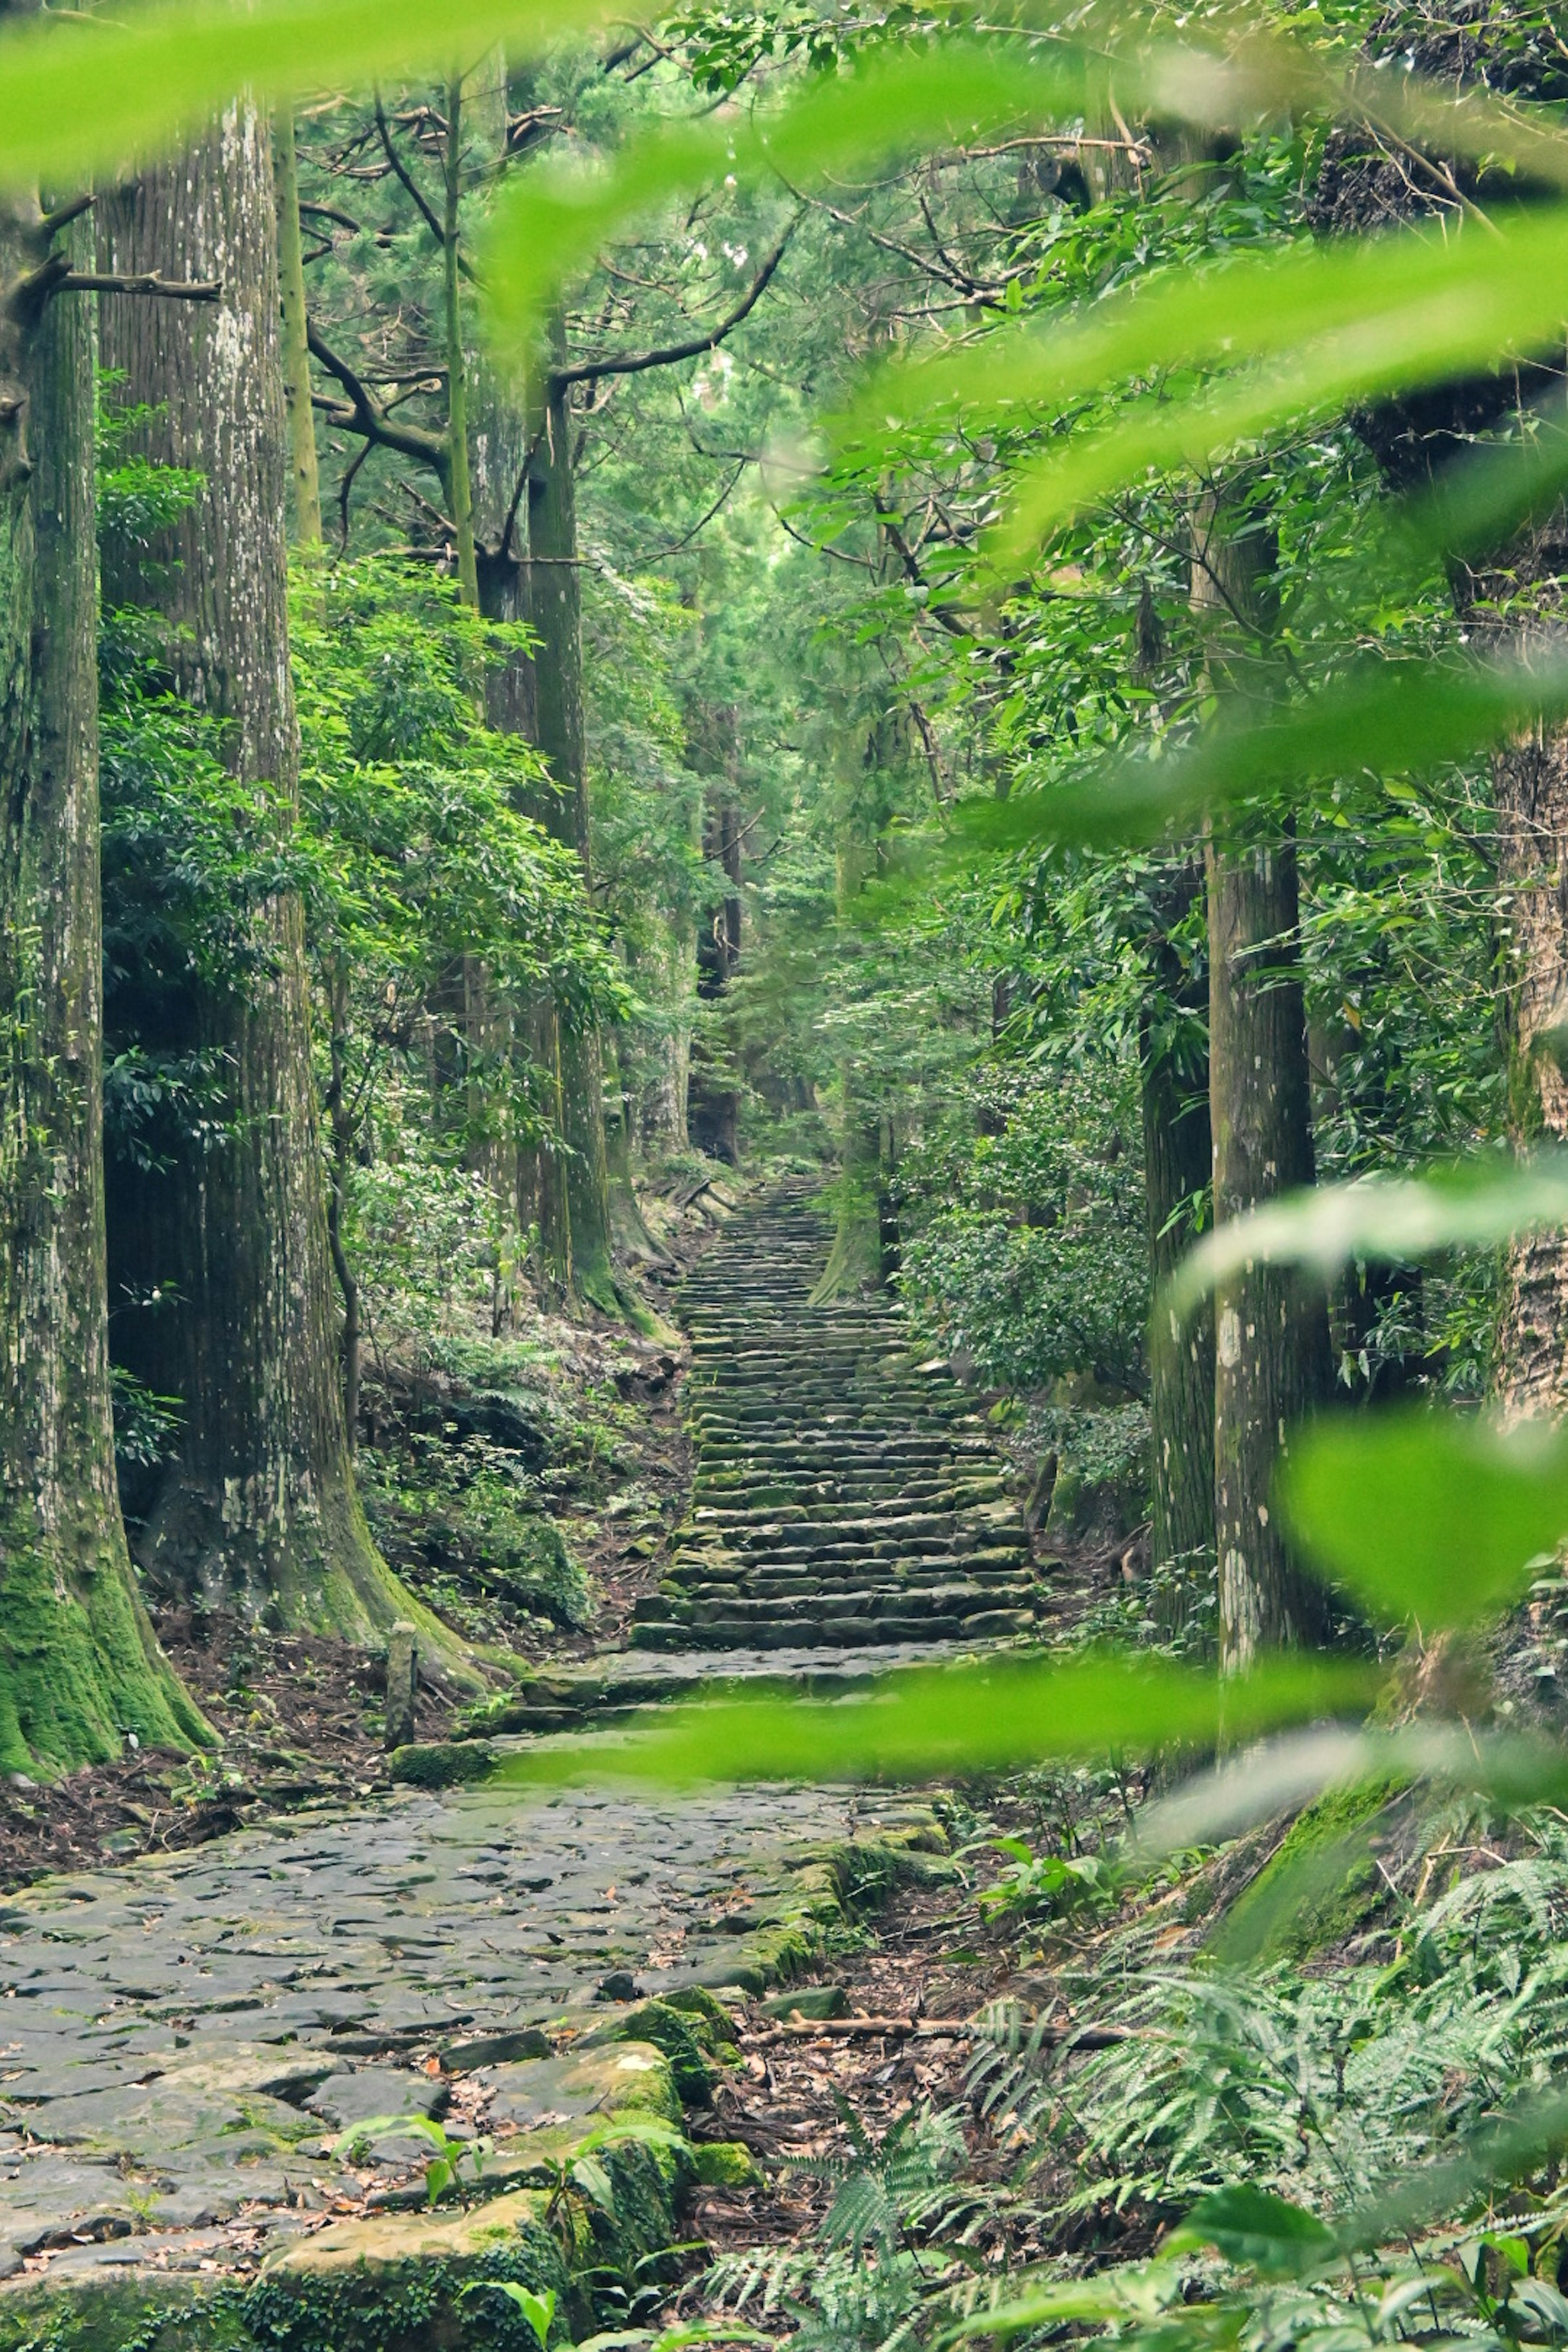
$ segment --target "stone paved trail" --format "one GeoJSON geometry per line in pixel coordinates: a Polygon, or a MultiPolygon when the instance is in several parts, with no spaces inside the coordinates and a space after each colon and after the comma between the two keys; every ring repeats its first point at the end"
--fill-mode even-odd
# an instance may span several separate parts
{"type": "Polygon", "coordinates": [[[48,2247],[66,2266],[201,2261],[271,2242],[303,2227],[341,2192],[322,2155],[342,2126],[374,2114],[442,2111],[456,2077],[510,2123],[573,2111],[571,2087],[539,2056],[538,2026],[571,2042],[616,2016],[595,1995],[606,1978],[626,1970],[642,1992],[756,1979],[755,1941],[799,1916],[802,1850],[911,1819],[910,1806],[821,1791],[773,1790],[664,1801],[578,1791],[526,1801],[483,1790],[402,1794],[355,1811],[307,1816],[117,1872],[46,1881],[0,1907],[0,2276],[48,2247]]]}
{"type": "MultiPolygon", "coordinates": [[[[480,1787],[401,1792],[347,1810],[325,1805],[203,1848],[94,1874],[46,1880],[0,1906],[0,2352],[9,2352],[5,2298],[128,2279],[366,2259],[366,2204],[415,2202],[410,2140],[352,2177],[333,2143],[372,2115],[448,2116],[453,2133],[496,2133],[503,2175],[526,2181],[531,2151],[629,2097],[626,2071],[663,2069],[658,2052],[615,2037],[634,1997],[762,1982],[783,1951],[805,1949],[838,1915],[837,1885],[934,1838],[930,1810],[896,1797],[776,1788],[671,1798],[584,1791],[531,1796],[480,1787]]],[[[830,1685],[952,1641],[1021,1631],[1033,1601],[1022,1528],[980,1424],[945,1376],[914,1364],[887,1308],[805,1305],[827,1251],[826,1220],[798,1189],[782,1188],[741,1217],[683,1295],[696,1362],[688,1402],[701,1444],[694,1539],[639,1629],[665,1654],[606,1657],[588,1671],[600,1705],[619,1681],[635,1701],[710,1675],[767,1671],[830,1685]]],[[[547,1703],[529,1738],[571,1738],[547,1703]]],[[[447,2257],[453,2225],[430,2223],[447,2257]]]]}
{"type": "Polygon", "coordinates": [[[663,1591],[639,1603],[632,1639],[646,1648],[850,1646],[998,1638],[1029,1630],[1037,1596],[1026,1529],[982,1418],[942,1363],[918,1362],[898,1313],[887,1301],[853,1299],[813,1307],[810,1296],[827,1265],[832,1225],[810,1187],[782,1184],[742,1212],[682,1287],[680,1311],[693,1339],[686,1406],[699,1445],[693,1540],[677,1558],[663,1591]]]}

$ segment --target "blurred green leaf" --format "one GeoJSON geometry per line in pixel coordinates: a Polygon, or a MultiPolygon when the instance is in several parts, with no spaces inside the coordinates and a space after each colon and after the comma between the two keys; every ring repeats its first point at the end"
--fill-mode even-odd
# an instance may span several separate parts
{"type": "Polygon", "coordinates": [[[1334,2233],[1312,2213],[1250,2183],[1237,2182],[1202,2199],[1161,2251],[1169,2256],[1211,2245],[1230,2262],[1248,2266],[1266,2278],[1300,2278],[1336,2256],[1334,2233]]]}
{"type": "Polygon", "coordinates": [[[1544,1152],[1521,1164],[1461,1163],[1416,1180],[1373,1177],[1293,1192],[1213,1230],[1189,1253],[1163,1294],[1159,1314],[1180,1324],[1219,1282],[1250,1264],[1295,1265],[1328,1278],[1352,1259],[1402,1264],[1452,1248],[1487,1248],[1516,1235],[1568,1225],[1568,1154],[1544,1152]]]}
{"type": "MultiPolygon", "coordinates": [[[[1102,431],[1079,432],[1022,473],[1009,515],[994,535],[991,558],[999,568],[1016,567],[1062,522],[1150,470],[1206,469],[1229,447],[1356,400],[1384,397],[1531,355],[1561,331],[1542,271],[1560,272],[1568,255],[1568,211],[1516,215],[1497,236],[1434,237],[1425,231],[1366,239],[1347,254],[1312,250],[1280,260],[1238,261],[1186,288],[1184,317],[1196,310],[1195,327],[1149,319],[1120,371],[1156,388],[1124,406],[1102,431]],[[1170,398],[1159,379],[1212,355],[1226,364],[1278,355],[1279,363],[1221,383],[1204,397],[1170,398]]],[[[1058,400],[1092,388],[1068,380],[1058,400]]],[[[1145,306],[1133,298],[1129,304],[1129,330],[1145,306]]],[[[1052,373],[1060,375],[1066,354],[1052,353],[1052,373]]]]}
{"type": "Polygon", "coordinates": [[[1487,1421],[1415,1408],[1369,1417],[1326,1419],[1306,1431],[1280,1468],[1280,1498],[1293,1529],[1313,1559],[1384,1621],[1413,1618],[1426,1631],[1473,1623],[1522,1596],[1535,1563],[1568,1536],[1568,1435],[1534,1423],[1504,1433],[1487,1421]]]}
{"type": "Polygon", "coordinates": [[[960,1774],[1014,1769],[1047,1757],[1114,1752],[1135,1756],[1166,1746],[1211,1743],[1221,1735],[1242,1739],[1290,1722],[1363,1712],[1376,1684],[1373,1667],[1357,1660],[1280,1656],[1223,1685],[1210,1674],[1172,1664],[1091,1658],[1057,1663],[1016,1661],[889,1673],[867,1695],[841,1700],[797,1701],[780,1696],[743,1697],[672,1708],[667,1722],[644,1737],[606,1734],[552,1750],[532,1750],[503,1759],[492,1782],[522,1786],[611,1780],[685,1785],[717,1780],[780,1780],[923,1781],[960,1774]]]}
{"type": "Polygon", "coordinates": [[[455,38],[469,65],[500,39],[524,53],[601,21],[612,12],[594,0],[465,0],[460,22],[418,0],[258,0],[243,8],[221,0],[169,0],[169,5],[128,8],[125,20],[86,22],[42,13],[0,36],[0,184],[15,189],[42,184],[60,192],[167,149],[217,113],[244,88],[261,103],[337,87],[361,89],[381,76],[449,66],[455,38]]]}
{"type": "Polygon", "coordinates": [[[1552,287],[1540,274],[1560,270],[1568,245],[1568,212],[1557,206],[1511,216],[1495,236],[1478,232],[1447,239],[1424,227],[1326,247],[1306,245],[1233,259],[1197,279],[1183,272],[1110,296],[1069,320],[1030,320],[989,337],[982,347],[880,372],[829,429],[837,447],[877,446],[905,420],[951,408],[973,429],[1043,413],[1045,422],[1110,387],[1134,380],[1152,392],[1105,430],[1054,449],[1025,477],[1018,507],[998,540],[998,560],[1015,558],[1046,529],[1149,466],[1184,465],[1322,404],[1432,381],[1549,343],[1556,331],[1552,287]],[[1276,368],[1223,389],[1209,404],[1166,398],[1161,380],[1173,371],[1279,362],[1276,368]]]}
{"type": "Polygon", "coordinates": [[[1117,753],[1070,786],[1000,800],[974,798],[953,812],[952,839],[976,851],[1010,850],[1046,839],[1087,848],[1142,845],[1186,824],[1210,807],[1321,779],[1372,773],[1383,779],[1463,759],[1537,716],[1548,721],[1568,711],[1568,656],[1534,666],[1474,663],[1441,667],[1428,663],[1369,661],[1342,682],[1259,720],[1232,706],[1184,751],[1166,759],[1117,753]]]}

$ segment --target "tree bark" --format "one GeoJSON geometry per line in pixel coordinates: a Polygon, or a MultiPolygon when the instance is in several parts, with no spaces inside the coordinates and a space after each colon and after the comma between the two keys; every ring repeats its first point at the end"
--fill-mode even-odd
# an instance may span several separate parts
{"type": "MultiPolygon", "coordinates": [[[[414,1613],[451,1659],[456,1642],[414,1604],[374,1549],[354,1486],[343,1411],[310,1049],[302,911],[297,896],[282,893],[256,910],[251,944],[259,975],[247,990],[193,986],[184,1003],[163,1009],[178,1049],[213,1052],[228,1074],[229,1116],[219,1139],[165,1175],[118,1184],[110,1224],[110,1256],[132,1300],[161,1293],[164,1305],[122,1317],[132,1369],[183,1402],[179,1454],[138,1549],[164,1585],[280,1622],[364,1640],[414,1613]]],[[[106,306],[103,357],[150,415],[138,437],[150,458],[197,470],[203,487],[153,564],[107,583],[113,599],[163,610],[168,674],[176,692],[220,719],[231,771],[262,787],[259,821],[286,841],[297,814],[299,750],[289,658],[284,528],[287,436],[279,343],[279,289],[272,162],[266,121],[242,101],[186,153],[100,204],[100,235],[105,265],[221,278],[225,296],[213,309],[126,301],[106,306]]]]}
{"type": "Polygon", "coordinates": [[[289,425],[295,534],[298,546],[310,552],[321,550],[323,537],[307,328],[308,310],[303,272],[294,120],[291,109],[285,106],[276,117],[274,134],[277,184],[283,378],[289,425]]]}
{"type": "MultiPolygon", "coordinates": [[[[1542,730],[1509,747],[1494,762],[1502,919],[1511,977],[1510,1122],[1519,1149],[1568,1141],[1568,734],[1542,730]]],[[[1497,1390],[1509,1419],[1568,1412],[1568,1238],[1557,1229],[1518,1240],[1508,1253],[1497,1352],[1497,1390]]]]}
{"type": "MultiPolygon", "coordinates": [[[[569,393],[552,379],[547,382],[527,488],[532,619],[540,642],[536,663],[538,739],[557,789],[547,800],[545,816],[552,835],[577,851],[586,887],[591,887],[591,853],[583,693],[581,603],[569,393]]],[[[574,1293],[609,1315],[624,1311],[612,1256],[603,1105],[602,1054],[596,1027],[591,1020],[562,1015],[557,1024],[572,1279],[574,1293]]],[[[563,332],[557,327],[556,345],[563,348],[563,332]]]]}
{"type": "MultiPolygon", "coordinates": [[[[29,304],[0,316],[0,1770],[43,1774],[120,1754],[128,1731],[146,1746],[189,1747],[211,1736],[158,1649],[132,1571],[117,1496],[109,1363],[101,1135],[101,952],[100,922],[92,306],[79,296],[65,296],[38,314],[29,304]]],[[[9,287],[47,256],[51,241],[33,207],[16,202],[0,218],[0,282],[9,287]]]]}
{"type": "MultiPolygon", "coordinates": [[[[1223,1224],[1281,1192],[1314,1181],[1304,1002],[1299,972],[1299,898],[1293,830],[1270,814],[1238,821],[1224,837],[1212,831],[1205,844],[1210,970],[1210,1083],[1215,1225],[1223,1224]]],[[[1215,1299],[1215,1535],[1218,1558],[1221,1661],[1226,1671],[1243,1671],[1263,1649],[1320,1637],[1326,1622],[1321,1595],[1291,1558],[1273,1501],[1273,1479],[1292,1425],[1330,1392],[1328,1331],[1322,1299],[1284,1270],[1251,1263],[1219,1285],[1215,1299]]],[[[1271,549],[1228,499],[1207,499],[1196,517],[1192,602],[1209,635],[1211,673],[1222,688],[1239,691],[1248,661],[1258,661],[1268,631],[1260,582],[1271,565],[1271,549]]]]}
{"type": "Polygon", "coordinates": [[[472,611],[479,608],[468,438],[468,360],[461,300],[460,217],[463,109],[463,80],[460,73],[450,79],[446,91],[447,128],[443,160],[444,214],[442,248],[447,394],[447,430],[449,491],[461,597],[472,611]]]}
{"type": "MultiPolygon", "coordinates": [[[[1197,1579],[1213,1557],[1215,1535],[1215,1343],[1212,1308],[1206,1305],[1179,1327],[1173,1318],[1152,1335],[1150,1400],[1152,1444],[1152,1565],[1162,1573],[1161,1620],[1173,1629],[1185,1621],[1197,1579]]],[[[1160,1034],[1152,995],[1146,997],[1139,1025],[1146,1220],[1152,1288],[1156,1301],[1192,1243],[1182,1213],[1194,1199],[1207,1196],[1213,1172],[1207,1059],[1187,1069],[1160,1034]]],[[[1152,983],[1176,1009],[1194,1010],[1194,985],[1163,931],[1157,940],[1152,983]]],[[[1190,866],[1177,874],[1163,920],[1172,926],[1195,897],[1198,877],[1190,866]]]]}

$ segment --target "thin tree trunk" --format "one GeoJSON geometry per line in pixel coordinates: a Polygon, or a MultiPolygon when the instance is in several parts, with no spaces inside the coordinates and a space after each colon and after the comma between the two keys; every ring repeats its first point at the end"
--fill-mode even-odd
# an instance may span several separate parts
{"type": "MultiPolygon", "coordinates": [[[[1568,1142],[1568,733],[1540,730],[1500,753],[1494,764],[1502,905],[1511,977],[1510,1124],[1520,1150],[1568,1142]]],[[[1568,1239],[1557,1229],[1520,1239],[1509,1250],[1498,1339],[1496,1385],[1503,1409],[1510,1419],[1568,1412],[1568,1239]]]]}
{"type": "MultiPolygon", "coordinates": [[[[1299,952],[1299,901],[1294,835],[1289,826],[1270,816],[1205,843],[1210,976],[1209,1053],[1215,1223],[1222,1225],[1282,1192],[1313,1181],[1310,1079],[1299,952]]],[[[1303,1575],[1287,1546],[1272,1493],[1275,1472],[1293,1425],[1329,1392],[1328,1327],[1321,1297],[1280,1269],[1252,1263],[1220,1284],[1215,1295],[1215,1498],[1222,1664],[1241,1671],[1265,1648],[1317,1638],[1326,1624],[1321,1591],[1303,1575]]],[[[1271,551],[1227,500],[1210,499],[1196,518],[1192,599],[1210,635],[1212,672],[1219,684],[1235,691],[1268,633],[1260,587],[1271,551]]]]}
{"type": "MultiPolygon", "coordinates": [[[[1207,1306],[1182,1325],[1157,1326],[1152,1338],[1150,1401],[1152,1441],[1152,1567],[1163,1572],[1160,1605],[1161,1620],[1173,1629],[1186,1620],[1197,1579],[1213,1557],[1215,1528],[1215,1352],[1213,1312],[1207,1306]]],[[[1184,1069],[1157,1033],[1152,1002],[1146,998],[1140,1022],[1140,1057],[1148,1244],[1157,1315],[1161,1291],[1184,1255],[1193,1236],[1181,1216],[1194,1198],[1205,1199],[1213,1173],[1206,1055],[1200,1067],[1184,1069]]],[[[1152,982],[1175,1006],[1190,1009],[1194,987],[1168,940],[1161,936],[1152,982]]],[[[1164,920],[1173,925],[1199,886],[1191,866],[1181,874],[1164,920]]]]}
{"type": "Polygon", "coordinates": [[[274,122],[281,313],[281,357],[289,425],[295,533],[298,545],[308,551],[320,550],[323,537],[307,330],[307,301],[303,273],[294,119],[291,108],[282,108],[274,122]]]}
{"type": "Polygon", "coordinates": [[[447,88],[447,129],[444,154],[443,275],[447,390],[447,428],[449,488],[460,590],[464,603],[476,611],[479,609],[468,440],[468,363],[463,325],[459,259],[463,97],[462,76],[453,76],[447,88]]]}
{"type": "MultiPolygon", "coordinates": [[[[188,1747],[211,1735],[159,1651],[131,1569],[116,1490],[108,1342],[101,1137],[101,955],[100,926],[92,311],[85,299],[63,296],[39,316],[30,304],[0,318],[0,1770],[39,1774],[119,1754],[128,1731],[148,1746],[188,1747]]],[[[0,218],[0,282],[9,287],[47,255],[51,242],[33,207],[16,203],[0,218]]]]}
{"type": "MultiPolygon", "coordinates": [[[[183,1402],[179,1454],[139,1549],[164,1583],[291,1624],[365,1639],[412,1612],[450,1658],[458,1647],[392,1577],[372,1544],[353,1480],[340,1372],[310,1037],[302,913],[297,896],[279,894],[252,918],[259,975],[247,990],[198,987],[174,1015],[183,1046],[213,1053],[229,1075],[229,1118],[223,1137],[165,1176],[118,1185],[110,1243],[132,1297],[162,1293],[163,1309],[138,1313],[129,1335],[139,1370],[183,1402]]],[[[224,751],[236,775],[270,790],[277,838],[286,840],[297,812],[299,748],[289,661],[283,518],[287,435],[279,358],[276,218],[270,142],[264,119],[240,102],[187,153],[100,204],[100,234],[108,268],[221,279],[224,299],[213,307],[113,300],[105,308],[105,359],[149,414],[141,442],[152,458],[196,469],[202,488],[153,566],[133,565],[110,586],[116,600],[164,609],[168,671],[177,692],[225,722],[224,751]]]]}
{"type": "MultiPolygon", "coordinates": [[[[583,694],[580,581],[568,394],[550,380],[528,486],[529,531],[533,622],[540,642],[536,663],[538,739],[557,788],[546,803],[546,822],[555,837],[575,848],[586,887],[591,887],[590,836],[583,694]]],[[[596,1025],[590,1020],[562,1015],[557,1023],[572,1274],[574,1292],[607,1314],[619,1315],[623,1308],[612,1256],[603,1108],[602,1057],[596,1025]]],[[[563,346],[563,332],[557,325],[556,348],[563,346]]]]}
{"type": "Polygon", "coordinates": [[[344,1229],[355,1123],[347,1096],[346,1043],[350,1013],[350,977],[347,954],[341,951],[333,958],[329,984],[330,1036],[329,1045],[329,1085],[325,1103],[331,1136],[331,1170],[327,1208],[329,1244],[343,1308],[342,1348],[344,1422],[349,1452],[356,1451],[362,1375],[361,1297],[358,1280],[347,1254],[344,1229]]]}

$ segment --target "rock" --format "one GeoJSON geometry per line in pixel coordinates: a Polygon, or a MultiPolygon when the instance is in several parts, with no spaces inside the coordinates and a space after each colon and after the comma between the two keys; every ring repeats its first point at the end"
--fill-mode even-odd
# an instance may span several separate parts
{"type": "Polygon", "coordinates": [[[415,1741],[418,1670],[417,1629],[402,1619],[394,1623],[388,1637],[386,1659],[386,1683],[384,1725],[384,1746],[392,1752],[408,1748],[415,1741]]]}
{"type": "Polygon", "coordinates": [[[382,2116],[409,2115],[436,2118],[446,2112],[451,2090],[439,2077],[387,2067],[371,2066],[331,2074],[310,2095],[309,2108],[341,2131],[382,2116]]]}
{"type": "Polygon", "coordinates": [[[402,1745],[390,1757],[390,1774],[394,1782],[428,1790],[437,1790],[479,1782],[489,1778],[497,1760],[494,1750],[479,1740],[402,1745]]]}
{"type": "Polygon", "coordinates": [[[595,1989],[595,1998],[600,2001],[628,2002],[639,1998],[641,1989],[629,1972],[621,1970],[611,1972],[600,1979],[595,1989]]]}
{"type": "MultiPolygon", "coordinates": [[[[647,2114],[675,2125],[679,2122],[680,2105],[664,2054],[651,2044],[617,2042],[611,2046],[583,2050],[553,2059],[526,2062],[486,2070],[476,2079],[487,2096],[487,2118],[491,2126],[510,2124],[527,2133],[540,2129],[547,2122],[583,2121],[616,2114],[647,2114]]],[[[509,2158],[527,2154],[508,2142],[500,2152],[509,2158]]]]}
{"type": "Polygon", "coordinates": [[[457,2074],[520,2061],[551,2058],[554,2049],[548,2034],[540,2027],[531,2026],[458,2037],[438,2046],[437,2055],[445,2071],[457,2074]]]}
{"type": "Polygon", "coordinates": [[[761,2005],[765,2014],[783,2021],[796,2015],[807,2020],[828,2020],[841,2017],[847,2012],[847,2000],[843,1988],[835,1984],[800,1988],[765,1999],[761,2005]]]}

